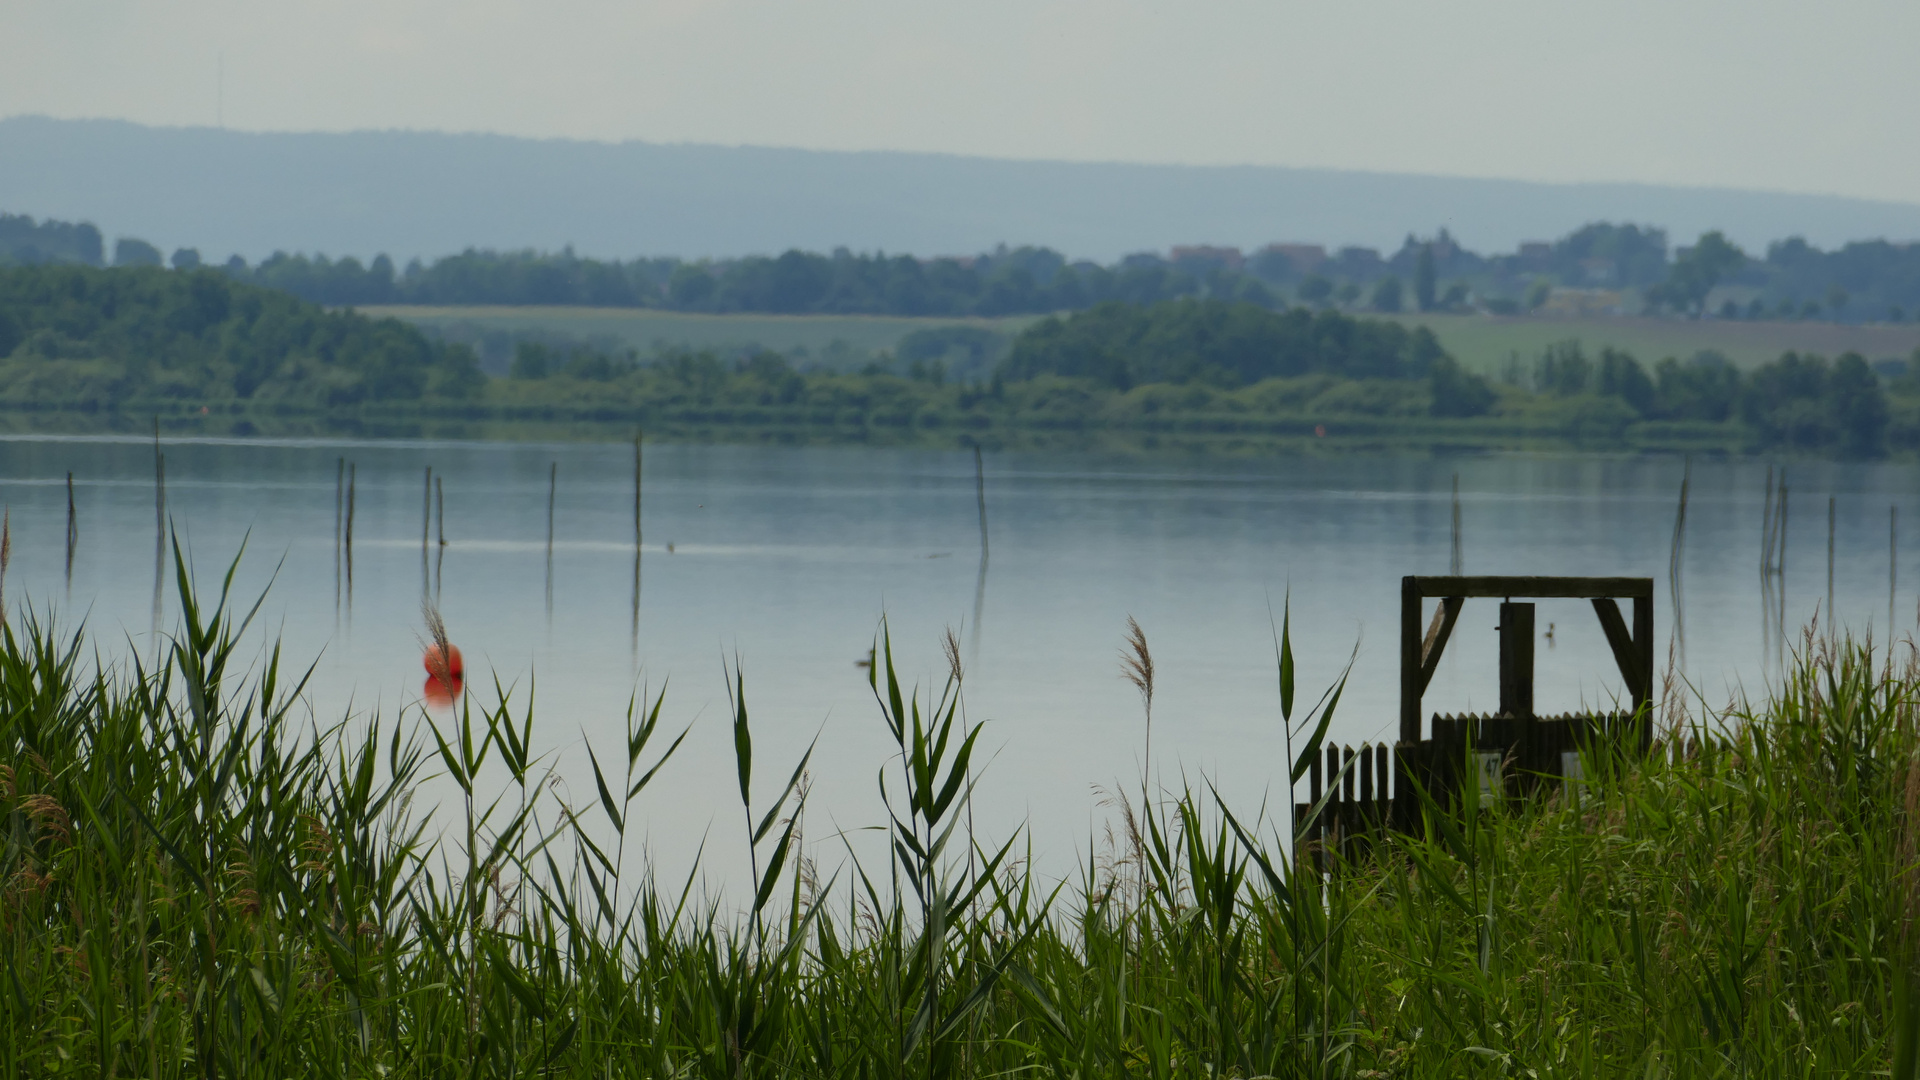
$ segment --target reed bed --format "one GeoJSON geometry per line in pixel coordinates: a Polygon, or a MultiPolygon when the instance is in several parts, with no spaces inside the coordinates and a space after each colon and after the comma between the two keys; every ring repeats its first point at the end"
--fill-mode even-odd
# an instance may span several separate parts
{"type": "MultiPolygon", "coordinates": [[[[1915,862],[1920,781],[1911,650],[1896,665],[1865,644],[1805,639],[1796,667],[1763,705],[1684,720],[1668,737],[1698,748],[1641,759],[1596,754],[1576,789],[1509,806],[1428,807],[1421,835],[1389,838],[1321,870],[1290,864],[1290,823],[1224,804],[1211,789],[1126,791],[1115,801],[1116,839],[1064,884],[1032,870],[1018,837],[977,838],[967,826],[976,730],[965,723],[958,647],[941,689],[903,687],[884,631],[871,668],[878,721],[895,751],[875,791],[873,823],[890,832],[891,859],[821,877],[801,851],[806,762],[756,762],[745,677],[729,673],[743,846],[752,852],[752,893],[713,903],[650,874],[629,831],[680,737],[662,699],[636,700],[623,745],[593,747],[596,804],[563,806],[542,783],[532,715],[501,690],[447,720],[416,716],[315,724],[276,654],[250,673],[238,670],[249,618],[225,592],[203,604],[175,554],[182,621],[163,663],[99,658],[82,635],[27,616],[7,629],[0,655],[0,953],[0,1067],[8,1077],[1310,1077],[1915,1075],[1915,862]],[[450,777],[460,796],[430,812],[412,794],[433,773],[450,777]]],[[[1339,693],[1296,711],[1290,643],[1283,634],[1279,682],[1296,776],[1318,750],[1339,693]]]]}

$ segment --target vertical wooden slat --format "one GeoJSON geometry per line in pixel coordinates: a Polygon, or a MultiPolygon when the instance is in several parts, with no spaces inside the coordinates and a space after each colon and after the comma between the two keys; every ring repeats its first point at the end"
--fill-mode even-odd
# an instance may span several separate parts
{"type": "Polygon", "coordinates": [[[1407,576],[1403,578],[1401,603],[1400,742],[1419,742],[1421,721],[1421,689],[1419,682],[1422,658],[1420,654],[1422,635],[1420,614],[1422,603],[1415,576],[1407,576]]]}
{"type": "Polygon", "coordinates": [[[1639,662],[1642,684],[1635,689],[1633,703],[1636,711],[1651,710],[1654,670],[1654,640],[1653,603],[1651,598],[1635,598],[1632,603],[1633,629],[1633,641],[1639,662]]]}
{"type": "Polygon", "coordinates": [[[1374,799],[1372,766],[1374,750],[1372,744],[1363,742],[1359,755],[1357,769],[1359,773],[1359,799],[1364,804],[1370,804],[1374,799]]]}

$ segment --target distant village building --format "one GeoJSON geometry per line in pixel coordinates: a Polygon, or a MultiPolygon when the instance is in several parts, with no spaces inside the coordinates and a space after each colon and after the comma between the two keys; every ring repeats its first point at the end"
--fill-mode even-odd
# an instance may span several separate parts
{"type": "Polygon", "coordinates": [[[1336,277],[1358,282],[1370,281],[1384,275],[1388,266],[1377,249],[1351,246],[1340,249],[1329,261],[1336,277]]]}
{"type": "Polygon", "coordinates": [[[1583,282],[1590,285],[1613,285],[1618,279],[1618,266],[1614,259],[1602,257],[1591,257],[1578,260],[1583,282]]]}
{"type": "Polygon", "coordinates": [[[1516,257],[1518,265],[1522,270],[1535,271],[1547,271],[1552,265],[1553,246],[1550,242],[1530,241],[1520,244],[1516,257]]]}
{"type": "Polygon", "coordinates": [[[1618,290],[1579,288],[1553,288],[1539,310],[1539,314],[1561,317],[1587,317],[1624,315],[1626,311],[1624,294],[1618,290]]]}
{"type": "Polygon", "coordinates": [[[1239,248],[1210,245],[1181,245],[1171,248],[1169,261],[1177,265],[1198,266],[1210,269],[1219,268],[1237,272],[1243,268],[1245,261],[1239,248]]]}
{"type": "Polygon", "coordinates": [[[1324,245],[1299,243],[1272,243],[1261,248],[1256,257],[1261,258],[1274,257],[1289,263],[1293,273],[1302,276],[1313,273],[1327,262],[1328,255],[1324,245]]]}

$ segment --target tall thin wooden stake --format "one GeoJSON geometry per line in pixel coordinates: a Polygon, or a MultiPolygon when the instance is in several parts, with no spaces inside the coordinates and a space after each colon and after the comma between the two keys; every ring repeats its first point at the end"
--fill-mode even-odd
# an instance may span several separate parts
{"type": "Polygon", "coordinates": [[[986,507],[984,496],[984,477],[982,451],[977,443],[973,448],[976,470],[976,491],[982,556],[983,560],[987,557],[989,548],[986,507]]]}
{"type": "Polygon", "coordinates": [[[77,544],[78,534],[73,482],[73,475],[70,470],[67,474],[67,518],[66,541],[66,582],[70,592],[73,565],[77,544]]]}
{"type": "Polygon", "coordinates": [[[1762,549],[1760,557],[1760,571],[1763,578],[1771,574],[1774,538],[1775,488],[1773,467],[1769,464],[1765,485],[1765,496],[1762,525],[1762,549]]]}
{"type": "Polygon", "coordinates": [[[423,493],[423,521],[422,544],[423,557],[429,545],[432,519],[433,471],[430,465],[424,468],[423,493]]]}
{"type": "Polygon", "coordinates": [[[1685,524],[1689,499],[1691,463],[1690,455],[1685,460],[1670,553],[1670,592],[1674,615],[1674,639],[1681,666],[1685,667],[1684,614],[1682,594],[1682,572],[1685,524]]]}
{"type": "Polygon", "coordinates": [[[633,511],[634,543],[637,550],[642,542],[642,489],[643,465],[642,450],[643,432],[637,430],[634,440],[634,488],[633,511]]]}
{"type": "Polygon", "coordinates": [[[1889,510],[1889,619],[1887,632],[1890,640],[1893,633],[1896,591],[1897,587],[1897,505],[1890,505],[1889,510]]]}
{"type": "Polygon", "coordinates": [[[1452,479],[1451,518],[1451,540],[1450,573],[1456,577],[1463,573],[1462,518],[1459,494],[1459,474],[1455,472],[1452,479]]]}
{"type": "Polygon", "coordinates": [[[1826,612],[1830,631],[1835,629],[1834,602],[1835,595],[1834,580],[1835,574],[1836,498],[1830,495],[1829,499],[1827,559],[1827,581],[1828,591],[1826,612]]]}
{"type": "Polygon", "coordinates": [[[342,549],[344,525],[345,475],[345,461],[344,456],[337,458],[336,468],[335,535],[336,617],[341,603],[342,575],[342,549]]]}
{"type": "Polygon", "coordinates": [[[557,461],[550,463],[550,479],[547,521],[546,564],[546,599],[547,615],[551,620],[553,597],[553,555],[555,531],[555,513],[557,486],[557,461]]]}
{"type": "Polygon", "coordinates": [[[161,448],[157,415],[153,421],[156,480],[156,550],[152,616],[152,629],[157,641],[162,612],[165,544],[165,486],[164,457],[161,448]]]}
{"type": "Polygon", "coordinates": [[[357,464],[348,462],[347,470],[346,506],[344,528],[344,554],[347,606],[350,616],[353,582],[353,556],[352,547],[354,532],[356,497],[356,482],[357,464]]]}
{"type": "Polygon", "coordinates": [[[642,535],[639,531],[639,477],[641,477],[641,457],[639,457],[639,445],[645,433],[634,429],[634,626],[632,626],[632,651],[634,651],[634,667],[639,667],[639,539],[642,535]]]}
{"type": "Polygon", "coordinates": [[[984,604],[984,593],[989,556],[989,547],[984,494],[984,477],[982,451],[977,443],[973,446],[976,469],[976,495],[981,538],[979,567],[977,576],[975,601],[969,643],[970,663],[977,662],[984,604]]]}

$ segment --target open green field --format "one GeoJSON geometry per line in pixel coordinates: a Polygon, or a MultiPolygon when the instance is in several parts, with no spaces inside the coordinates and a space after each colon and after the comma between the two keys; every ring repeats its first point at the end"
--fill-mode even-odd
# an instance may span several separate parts
{"type": "Polygon", "coordinates": [[[1598,318],[1496,317],[1482,315],[1419,314],[1381,317],[1412,325],[1427,325],[1462,364],[1484,373],[1496,373],[1514,352],[1525,358],[1538,355],[1548,344],[1577,338],[1590,353],[1606,346],[1624,349],[1649,365],[1667,356],[1686,357],[1704,349],[1717,349],[1741,368],[1752,368],[1777,358],[1788,349],[1831,357],[1853,350],[1871,360],[1908,357],[1920,343],[1920,324],[1879,324],[1853,325],[1818,322],[1786,322],[1707,320],[1629,317],[1598,318]]]}
{"type": "Polygon", "coordinates": [[[423,327],[443,330],[464,326],[481,331],[525,332],[536,331],[589,339],[614,338],[643,351],[662,345],[726,351],[755,346],[789,354],[803,347],[811,357],[839,369],[862,366],[877,352],[891,351],[903,336],[920,329],[959,325],[980,327],[1013,336],[1039,316],[997,318],[923,318],[880,316],[738,314],[712,315],[629,308],[480,306],[468,307],[373,306],[359,309],[370,316],[392,316],[423,327]]]}
{"type": "MultiPolygon", "coordinates": [[[[873,316],[741,314],[710,315],[627,308],[476,306],[379,306],[360,309],[372,316],[393,316],[424,327],[446,329],[463,325],[482,331],[539,331],[588,339],[615,338],[643,351],[661,345],[729,350],[756,345],[786,353],[804,348],[809,356],[839,370],[862,365],[875,353],[892,350],[901,338],[915,330],[950,325],[980,326],[1013,336],[1040,317],[1028,315],[994,319],[873,316]]],[[[1831,357],[1851,350],[1872,359],[1910,356],[1920,344],[1920,324],[1851,325],[1817,322],[1762,322],[1644,318],[1557,318],[1435,314],[1379,316],[1431,328],[1451,352],[1471,369],[1495,374],[1513,353],[1530,358],[1552,343],[1578,338],[1591,352],[1607,346],[1625,349],[1649,364],[1667,356],[1687,357],[1703,349],[1717,349],[1745,369],[1770,361],[1789,349],[1831,357]]]]}

